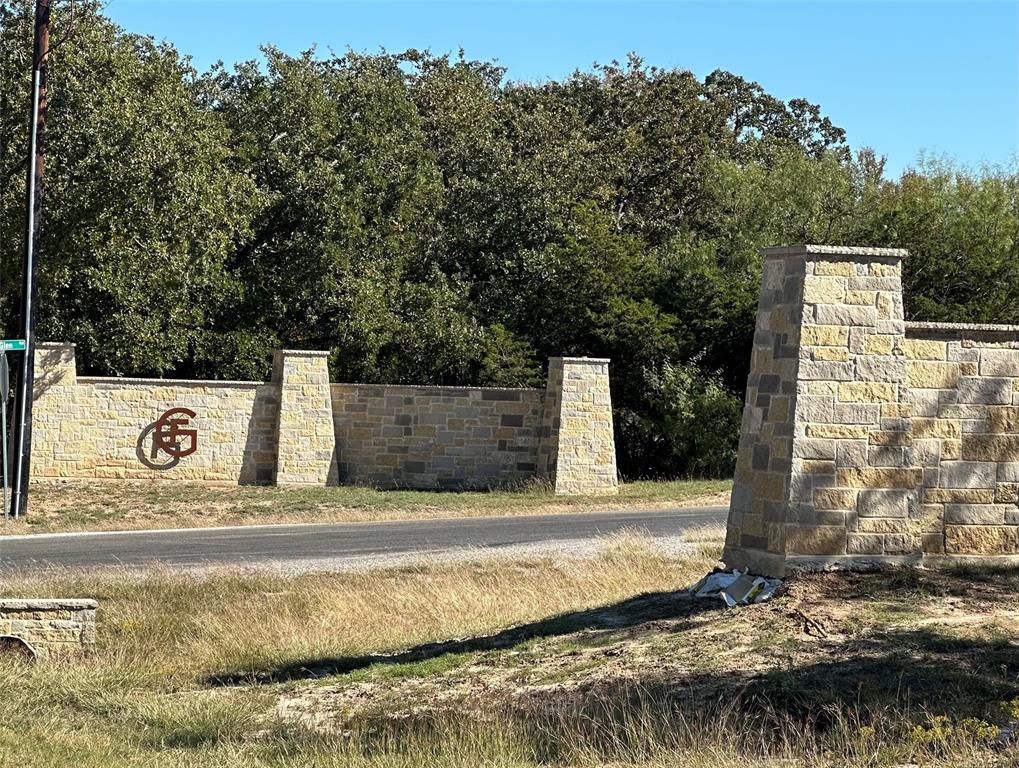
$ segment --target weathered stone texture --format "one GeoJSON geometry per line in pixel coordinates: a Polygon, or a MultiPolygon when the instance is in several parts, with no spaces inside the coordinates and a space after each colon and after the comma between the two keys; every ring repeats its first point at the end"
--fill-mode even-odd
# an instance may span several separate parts
{"type": "Polygon", "coordinates": [[[537,475],[542,429],[543,391],[530,389],[499,389],[336,384],[332,385],[333,420],[339,455],[340,482],[384,487],[453,488],[487,487],[525,481],[537,475]]]}
{"type": "Polygon", "coordinates": [[[179,480],[247,484],[272,482],[275,459],[279,387],[252,382],[187,381],[75,377],[73,344],[39,344],[33,420],[33,479],[78,479],[179,480]],[[153,450],[151,427],[161,414],[173,407],[187,407],[197,413],[190,426],[198,429],[199,451],[174,463],[171,457],[153,450]]]}
{"type": "Polygon", "coordinates": [[[903,251],[795,245],[766,251],[753,358],[724,557],[727,563],[780,574],[790,567],[814,567],[832,562],[925,561],[953,555],[1009,557],[1018,556],[1019,484],[1019,327],[904,323],[900,273],[903,251]],[[792,407],[778,415],[761,404],[762,381],[791,398],[792,407]],[[775,439],[790,440],[791,466],[767,463],[775,439]]]}
{"type": "Polygon", "coordinates": [[[544,390],[330,384],[326,352],[282,351],[276,354],[270,383],[144,380],[76,377],[73,344],[40,344],[35,405],[34,479],[147,479],[294,485],[328,485],[340,482],[390,487],[437,488],[473,488],[513,485],[538,477],[547,481],[560,493],[613,493],[616,489],[616,467],[607,359],[552,358],[547,386],[544,390]],[[175,460],[154,447],[153,424],[166,410],[185,406],[196,414],[185,427],[197,430],[199,449],[189,456],[175,460]]]}
{"type": "Polygon", "coordinates": [[[337,445],[334,425],[328,366],[328,352],[282,350],[275,353],[273,368],[273,382],[280,386],[280,402],[277,432],[277,460],[275,481],[277,485],[334,485],[338,483],[337,445]]]}
{"type": "Polygon", "coordinates": [[[16,599],[0,597],[0,638],[15,638],[26,645],[36,658],[60,657],[77,654],[95,642],[97,604],[94,600],[70,599],[16,599]]]}
{"type": "Polygon", "coordinates": [[[548,451],[546,466],[547,477],[557,494],[611,494],[617,491],[617,474],[608,368],[610,360],[591,358],[551,358],[549,362],[549,388],[554,388],[554,393],[546,392],[546,412],[544,424],[548,431],[546,439],[555,449],[548,451]]]}

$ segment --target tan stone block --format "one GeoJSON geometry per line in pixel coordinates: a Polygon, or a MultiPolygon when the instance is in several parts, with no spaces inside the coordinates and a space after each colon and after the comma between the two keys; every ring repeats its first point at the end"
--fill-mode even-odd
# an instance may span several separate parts
{"type": "Polygon", "coordinates": [[[946,362],[912,361],[907,368],[907,386],[918,389],[947,389],[954,388],[958,383],[961,372],[959,363],[946,362]]]}
{"type": "Polygon", "coordinates": [[[957,460],[961,458],[961,440],[951,440],[945,439],[941,445],[941,453],[940,457],[942,461],[951,460],[957,460]]]}
{"type": "Polygon", "coordinates": [[[815,265],[814,274],[822,276],[830,276],[855,277],[855,264],[851,262],[817,262],[815,265]]]}
{"type": "Polygon", "coordinates": [[[961,421],[953,419],[946,419],[919,417],[914,417],[911,422],[913,436],[918,439],[928,438],[960,439],[962,432],[961,421]]]}
{"type": "Polygon", "coordinates": [[[964,434],[962,438],[962,459],[967,460],[1002,462],[1019,462],[1019,435],[994,435],[964,434]]]}
{"type": "Polygon", "coordinates": [[[839,347],[816,347],[811,352],[813,359],[817,361],[828,361],[843,362],[849,360],[849,352],[847,348],[839,347]]]}
{"type": "Polygon", "coordinates": [[[833,396],[837,393],[838,387],[838,383],[833,381],[808,381],[806,382],[801,382],[800,386],[806,394],[815,395],[828,395],[833,396]]]}
{"type": "Polygon", "coordinates": [[[1014,504],[1019,503],[1019,484],[1015,483],[998,483],[995,488],[994,495],[994,502],[999,503],[1014,504]]]}
{"type": "Polygon", "coordinates": [[[774,422],[785,422],[789,417],[790,401],[790,397],[780,397],[772,396],[769,407],[768,418],[774,422]]]}
{"type": "Polygon", "coordinates": [[[847,539],[847,554],[862,554],[879,555],[883,553],[884,549],[884,536],[880,535],[871,535],[855,533],[849,533],[847,539]]]}
{"type": "Polygon", "coordinates": [[[848,327],[837,326],[805,325],[801,331],[801,343],[806,346],[846,346],[848,343],[849,331],[848,327]]]}
{"type": "Polygon", "coordinates": [[[923,492],[924,503],[935,503],[939,504],[948,503],[983,504],[989,504],[994,502],[994,491],[990,489],[957,489],[925,488],[923,492]]]}
{"type": "Polygon", "coordinates": [[[838,399],[843,402],[861,402],[865,403],[894,402],[898,400],[898,390],[895,384],[876,382],[840,382],[838,390],[838,399]]]}
{"type": "Polygon", "coordinates": [[[837,469],[836,477],[837,485],[852,488],[869,488],[880,489],[903,488],[914,488],[920,485],[922,478],[922,469],[918,467],[901,468],[853,467],[846,467],[837,469]]]}
{"type": "Polygon", "coordinates": [[[855,509],[857,497],[857,491],[850,489],[826,488],[819,488],[813,490],[813,502],[816,507],[820,509],[849,510],[855,509]]]}
{"type": "Polygon", "coordinates": [[[868,425],[817,424],[809,424],[806,429],[808,436],[822,438],[849,439],[867,439],[871,429],[868,425]]]}
{"type": "Polygon", "coordinates": [[[804,279],[803,300],[805,304],[841,304],[844,300],[846,288],[846,282],[844,278],[820,275],[806,275],[804,279]]]}
{"type": "Polygon", "coordinates": [[[848,290],[846,294],[846,303],[852,305],[872,306],[876,304],[877,291],[855,290],[848,290]]]}
{"type": "Polygon", "coordinates": [[[1006,433],[1015,434],[1019,433],[1019,406],[991,406],[987,408],[988,426],[989,431],[993,433],[1006,433]]]}
{"type": "Polygon", "coordinates": [[[945,529],[946,553],[951,554],[996,555],[1015,554],[1019,553],[1019,529],[1015,526],[973,525],[956,526],[948,525],[945,529]]]}
{"type": "Polygon", "coordinates": [[[947,356],[947,346],[946,342],[922,339],[911,339],[907,338],[900,342],[900,347],[905,357],[912,360],[946,360],[947,356]]]}
{"type": "Polygon", "coordinates": [[[809,555],[839,555],[846,553],[847,531],[843,526],[823,526],[793,525],[786,525],[786,550],[788,554],[809,555]]]}
{"type": "Polygon", "coordinates": [[[882,403],[880,409],[881,418],[908,418],[912,417],[913,411],[913,406],[908,403],[882,403]]]}
{"type": "Polygon", "coordinates": [[[870,433],[869,438],[870,445],[889,446],[908,446],[912,445],[912,437],[911,432],[890,430],[877,430],[870,433]]]}
{"type": "Polygon", "coordinates": [[[835,471],[835,461],[808,459],[802,461],[800,468],[805,474],[814,475],[834,475],[835,471]]]}
{"type": "Polygon", "coordinates": [[[869,265],[869,275],[876,277],[897,277],[901,276],[901,263],[891,263],[874,262],[869,265]]]}
{"type": "Polygon", "coordinates": [[[893,351],[895,343],[895,337],[884,335],[868,334],[864,339],[864,351],[866,354],[884,356],[891,355],[893,351]]]}

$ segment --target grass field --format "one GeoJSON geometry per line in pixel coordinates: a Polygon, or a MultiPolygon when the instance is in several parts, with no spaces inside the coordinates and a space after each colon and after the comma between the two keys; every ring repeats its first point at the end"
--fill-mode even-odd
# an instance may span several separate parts
{"type": "Polygon", "coordinates": [[[719,552],[718,530],[692,534],[696,553],[677,559],[665,556],[649,541],[629,535],[606,540],[598,557],[448,564],[366,573],[281,576],[226,572],[197,577],[157,571],[144,576],[52,574],[7,580],[5,595],[95,596],[101,600],[98,648],[82,662],[28,665],[0,662],[0,766],[249,768],[253,766],[586,768],[590,766],[1015,766],[1019,753],[1001,731],[1019,719],[1019,572],[887,572],[799,576],[771,603],[734,610],[693,598],[683,589],[712,567],[719,552]]]}
{"type": "Polygon", "coordinates": [[[19,520],[0,520],[0,536],[38,532],[192,527],[297,522],[346,522],[490,515],[555,513],[576,510],[618,510],[704,504],[727,504],[731,480],[690,480],[625,483],[616,496],[558,497],[540,485],[513,491],[469,492],[387,491],[361,487],[289,488],[246,486],[216,487],[179,483],[108,483],[38,484],[30,489],[30,514],[19,520]]]}

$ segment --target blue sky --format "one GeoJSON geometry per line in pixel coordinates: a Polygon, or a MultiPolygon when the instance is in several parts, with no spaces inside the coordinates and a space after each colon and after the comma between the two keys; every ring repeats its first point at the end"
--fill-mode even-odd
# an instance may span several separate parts
{"type": "Polygon", "coordinates": [[[949,156],[966,165],[1013,162],[1019,149],[1019,0],[988,2],[823,2],[608,2],[539,2],[445,2],[378,0],[371,2],[280,2],[276,0],[112,0],[105,12],[126,29],[171,41],[202,70],[220,59],[229,63],[256,57],[259,44],[270,43],[294,54],[316,44],[321,51],[431,49],[434,53],[464,49],[470,58],[497,60],[514,80],[549,80],[636,52],[653,65],[688,68],[701,77],[719,67],[757,81],[780,99],[802,97],[819,104],[832,121],[846,129],[852,147],[870,146],[888,157],[888,172],[895,175],[924,153],[949,156]]]}

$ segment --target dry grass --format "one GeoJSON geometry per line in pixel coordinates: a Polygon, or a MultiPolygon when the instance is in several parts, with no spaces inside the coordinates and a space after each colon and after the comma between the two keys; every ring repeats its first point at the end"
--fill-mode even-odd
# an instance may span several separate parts
{"type": "Polygon", "coordinates": [[[1019,751],[995,745],[996,729],[1019,715],[1016,572],[931,574],[902,571],[797,578],[773,603],[731,611],[691,597],[682,590],[713,566],[719,541],[703,530],[698,554],[672,559],[638,536],[614,536],[594,558],[460,563],[355,574],[312,574],[291,578],[229,571],[197,577],[159,571],[135,578],[109,573],[19,577],[3,590],[12,595],[94,595],[102,601],[99,648],[78,664],[0,665],[0,766],[169,766],[247,768],[254,766],[456,766],[555,767],[775,766],[1016,765],[1019,751]]]}
{"type": "Polygon", "coordinates": [[[496,515],[558,513],[574,511],[621,510],[728,504],[731,480],[686,480],[682,481],[645,481],[623,484],[616,496],[556,497],[545,486],[535,485],[519,489],[477,492],[385,491],[365,487],[297,488],[219,486],[213,487],[182,483],[141,483],[129,482],[42,484],[31,487],[30,514],[19,520],[0,520],[0,536],[38,532],[118,530],[309,522],[358,522],[496,515]]]}

